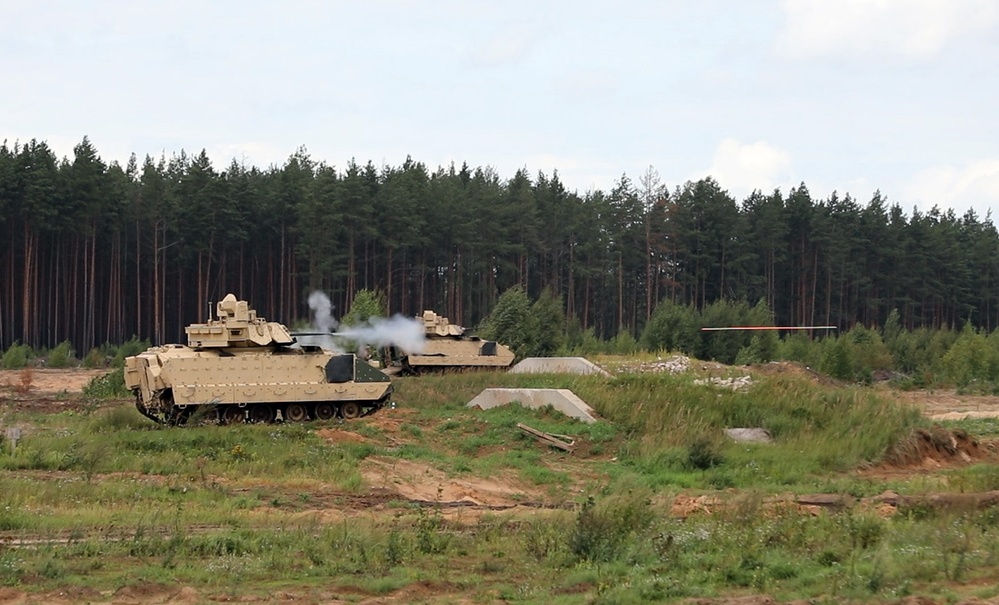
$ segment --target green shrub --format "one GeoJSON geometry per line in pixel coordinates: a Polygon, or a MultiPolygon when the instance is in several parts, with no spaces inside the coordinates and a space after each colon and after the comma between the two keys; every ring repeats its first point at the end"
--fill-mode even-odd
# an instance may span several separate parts
{"type": "Polygon", "coordinates": [[[654,516],[650,504],[649,493],[644,490],[630,490],[604,499],[598,504],[591,496],[583,505],[577,515],[574,527],[569,536],[569,547],[571,552],[582,560],[602,562],[617,559],[628,544],[631,537],[649,528],[654,516]]]}
{"type": "Polygon", "coordinates": [[[606,351],[607,347],[605,342],[597,336],[593,327],[583,330],[577,317],[569,318],[564,353],[571,356],[585,356],[592,355],[606,351]]]}
{"type": "Polygon", "coordinates": [[[83,394],[90,399],[109,399],[126,398],[131,396],[130,391],[125,387],[124,380],[124,369],[120,367],[101,375],[93,377],[83,389],[83,394]]]}
{"type": "Polygon", "coordinates": [[[124,368],[124,358],[137,355],[150,347],[150,342],[145,340],[138,340],[135,336],[118,347],[116,352],[113,356],[111,365],[115,368],[124,368]]]}
{"type": "Polygon", "coordinates": [[[479,334],[484,338],[500,342],[511,348],[519,358],[528,356],[532,345],[532,335],[534,328],[532,321],[531,302],[526,292],[518,285],[505,291],[499,298],[492,312],[484,321],[479,334]]]}
{"type": "Polygon", "coordinates": [[[386,311],[387,306],[384,301],[384,297],[378,293],[367,289],[362,289],[356,294],[349,310],[342,318],[341,323],[345,326],[359,326],[365,324],[369,319],[386,316],[386,311]]]}
{"type": "Polygon", "coordinates": [[[550,356],[562,348],[565,341],[565,325],[564,304],[561,296],[557,296],[550,288],[546,288],[531,307],[532,322],[535,328],[531,335],[530,356],[550,356]]]}
{"type": "Polygon", "coordinates": [[[986,337],[974,329],[969,322],[964,328],[957,339],[939,362],[945,376],[959,387],[966,387],[975,382],[992,382],[997,377],[990,375],[991,366],[988,343],[986,337]]]}
{"type": "Polygon", "coordinates": [[[835,378],[846,381],[852,381],[855,377],[853,354],[853,349],[849,339],[845,336],[825,338],[822,342],[822,354],[819,366],[820,371],[835,378]]]}
{"type": "Polygon", "coordinates": [[[67,340],[62,342],[53,349],[49,351],[46,357],[46,367],[55,368],[65,368],[70,366],[74,352],[71,347],[71,343],[67,340]]]}
{"type": "Polygon", "coordinates": [[[641,339],[642,346],[649,351],[661,351],[680,352],[690,355],[696,354],[700,345],[700,321],[696,310],[691,305],[679,305],[669,300],[664,300],[657,305],[643,333],[641,339]]]}
{"type": "Polygon", "coordinates": [[[689,468],[697,470],[705,470],[721,464],[724,458],[720,451],[720,446],[719,441],[702,436],[694,440],[689,447],[686,461],[689,468]]]}
{"type": "Polygon", "coordinates": [[[15,341],[0,359],[0,364],[5,369],[19,369],[27,367],[29,360],[33,354],[32,348],[28,345],[23,345],[15,341]]]}
{"type": "Polygon", "coordinates": [[[106,357],[99,348],[92,348],[84,357],[81,364],[86,368],[92,369],[106,367],[106,362],[105,364],[106,357]]]}
{"type": "Polygon", "coordinates": [[[121,405],[108,410],[104,410],[94,416],[89,425],[89,430],[94,433],[112,433],[122,431],[147,430],[160,427],[144,417],[131,405],[121,405]]]}
{"type": "Polygon", "coordinates": [[[889,350],[882,340],[880,334],[875,330],[870,329],[858,324],[844,335],[849,339],[852,346],[854,369],[855,374],[861,376],[870,376],[876,371],[894,369],[894,361],[889,350]]]}
{"type": "MultiPolygon", "coordinates": [[[[778,344],[776,351],[775,358],[784,360],[797,362],[810,367],[818,367],[821,356],[821,341],[812,339],[809,335],[799,332],[786,335],[778,344]]],[[[832,337],[828,337],[822,340],[828,340],[832,337]]]]}
{"type": "Polygon", "coordinates": [[[638,351],[638,344],[635,338],[628,329],[623,328],[610,343],[610,351],[615,354],[620,355],[631,355],[638,351]]]}

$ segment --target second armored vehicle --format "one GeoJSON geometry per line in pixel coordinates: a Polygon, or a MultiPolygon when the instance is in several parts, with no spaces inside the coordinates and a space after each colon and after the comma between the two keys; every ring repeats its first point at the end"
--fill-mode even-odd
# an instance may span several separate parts
{"type": "Polygon", "coordinates": [[[438,316],[435,312],[427,310],[422,315],[426,339],[425,347],[421,353],[404,355],[389,362],[387,371],[414,374],[470,369],[506,369],[514,362],[515,354],[511,349],[494,341],[484,340],[476,336],[467,335],[463,327],[450,323],[447,317],[438,316]]]}
{"type": "Polygon", "coordinates": [[[247,303],[230,294],[217,304],[217,318],[187,326],[188,345],[174,344],[154,347],[125,360],[125,385],[135,393],[137,410],[160,423],[185,424],[192,416],[225,423],[287,421],[298,422],[310,419],[353,418],[374,412],[388,402],[392,389],[389,376],[354,355],[334,353],[318,346],[299,345],[284,325],[259,317],[247,303]]]}

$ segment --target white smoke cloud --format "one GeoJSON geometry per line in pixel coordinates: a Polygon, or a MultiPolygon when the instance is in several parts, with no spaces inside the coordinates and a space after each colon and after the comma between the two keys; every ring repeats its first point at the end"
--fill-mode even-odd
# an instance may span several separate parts
{"type": "Polygon", "coordinates": [[[331,333],[337,328],[338,323],[332,316],[333,304],[327,295],[320,291],[313,291],[308,298],[308,304],[312,314],[311,327],[314,331],[323,333],[318,335],[303,335],[296,337],[301,345],[315,345],[339,354],[344,352],[336,343],[331,333]]]}
{"type": "Polygon", "coordinates": [[[337,322],[332,315],[332,305],[331,301],[327,295],[320,291],[313,291],[308,298],[308,304],[313,313],[313,326],[316,330],[326,332],[332,332],[337,326],[337,322]]]}
{"type": "Polygon", "coordinates": [[[421,320],[396,315],[388,319],[377,317],[370,318],[366,324],[355,326],[343,326],[337,331],[337,335],[347,338],[358,343],[360,349],[372,346],[379,348],[391,346],[397,347],[406,354],[418,354],[424,351],[426,343],[425,328],[421,320]]]}
{"type": "Polygon", "coordinates": [[[314,291],[307,297],[312,316],[311,328],[319,335],[302,335],[297,337],[301,345],[317,345],[338,354],[346,352],[345,347],[340,344],[344,339],[355,343],[360,354],[365,355],[367,347],[379,348],[393,346],[408,354],[418,354],[424,352],[426,340],[423,322],[418,319],[396,315],[389,319],[378,317],[371,318],[363,324],[354,326],[339,326],[339,322],[333,317],[333,306],[328,296],[320,291],[314,291]]]}

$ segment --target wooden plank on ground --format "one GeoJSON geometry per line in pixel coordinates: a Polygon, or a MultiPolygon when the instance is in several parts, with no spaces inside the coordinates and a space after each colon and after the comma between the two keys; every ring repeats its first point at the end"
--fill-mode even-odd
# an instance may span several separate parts
{"type": "Polygon", "coordinates": [[[561,449],[569,452],[573,452],[575,448],[573,440],[566,436],[548,433],[539,430],[522,423],[517,423],[517,427],[525,433],[534,437],[539,441],[547,445],[561,449]]]}

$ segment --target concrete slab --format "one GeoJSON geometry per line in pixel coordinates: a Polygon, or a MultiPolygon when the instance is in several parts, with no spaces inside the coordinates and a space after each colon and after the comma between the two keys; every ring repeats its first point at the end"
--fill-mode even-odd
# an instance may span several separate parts
{"type": "Polygon", "coordinates": [[[727,436],[734,441],[738,442],[759,443],[772,443],[773,439],[767,430],[760,428],[729,428],[724,431],[727,436]]]}
{"type": "Polygon", "coordinates": [[[597,421],[594,410],[570,390],[566,389],[526,388],[487,388],[468,403],[467,407],[477,407],[481,409],[488,409],[514,402],[518,402],[524,407],[535,409],[551,406],[555,409],[569,416],[587,423],[593,423],[597,421]]]}
{"type": "Polygon", "coordinates": [[[608,377],[612,375],[592,362],[582,357],[534,357],[524,359],[508,371],[512,373],[543,373],[566,374],[579,374],[583,375],[596,374],[608,377]]]}

